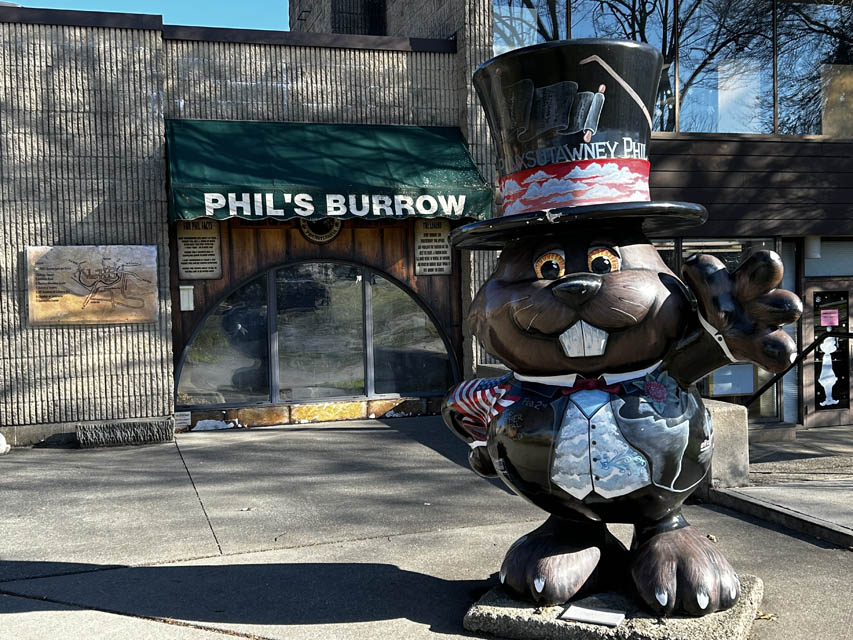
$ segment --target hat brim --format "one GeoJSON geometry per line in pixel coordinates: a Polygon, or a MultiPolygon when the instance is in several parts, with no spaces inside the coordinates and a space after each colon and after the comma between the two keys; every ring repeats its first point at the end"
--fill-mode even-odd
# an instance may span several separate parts
{"type": "Polygon", "coordinates": [[[531,235],[544,235],[557,232],[565,224],[612,219],[641,219],[645,233],[664,232],[701,225],[707,218],[707,210],[700,204],[681,202],[627,202],[597,205],[557,208],[545,211],[535,211],[474,222],[455,229],[450,236],[452,247],[459,249],[500,249],[509,241],[531,235]]]}

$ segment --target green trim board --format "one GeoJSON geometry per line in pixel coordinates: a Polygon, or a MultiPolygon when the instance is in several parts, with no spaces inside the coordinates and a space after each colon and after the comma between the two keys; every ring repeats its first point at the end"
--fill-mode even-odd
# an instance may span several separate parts
{"type": "Polygon", "coordinates": [[[192,120],[166,120],[166,130],[170,177],[169,207],[171,221],[199,218],[225,219],[235,217],[251,220],[331,217],[373,219],[410,217],[483,219],[490,217],[493,190],[483,179],[472,160],[458,128],[378,125],[192,120]]]}

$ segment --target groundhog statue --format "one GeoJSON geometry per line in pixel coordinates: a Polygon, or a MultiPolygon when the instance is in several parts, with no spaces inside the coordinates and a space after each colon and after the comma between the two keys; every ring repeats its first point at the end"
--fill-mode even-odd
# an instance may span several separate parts
{"type": "Polygon", "coordinates": [[[469,380],[453,388],[444,400],[443,415],[448,426],[470,445],[469,463],[479,475],[501,478],[512,490],[551,514],[544,524],[511,545],[500,570],[500,580],[511,593],[539,604],[558,604],[591,591],[631,586],[654,613],[700,615],[732,607],[741,592],[737,574],[711,541],[687,524],[680,507],[708,471],[714,440],[710,417],[692,383],[726,363],[748,360],[774,372],[785,369],[795,356],[795,344],[780,327],[799,318],[803,305],[793,293],[777,288],[782,278],[782,262],[774,252],[757,251],[731,273],[712,255],[693,256],[684,261],[683,282],[666,265],[645,234],[703,223],[707,212],[698,204],[649,201],[647,148],[662,63],[660,53],[648,45],[610,40],[574,40],[519,49],[492,59],[475,72],[474,82],[497,145],[502,216],[457,228],[450,239],[457,248],[502,250],[496,269],[474,298],[467,322],[485,349],[511,370],[502,378],[469,380]],[[607,532],[606,523],[630,523],[636,529],[628,551],[607,532]]]}

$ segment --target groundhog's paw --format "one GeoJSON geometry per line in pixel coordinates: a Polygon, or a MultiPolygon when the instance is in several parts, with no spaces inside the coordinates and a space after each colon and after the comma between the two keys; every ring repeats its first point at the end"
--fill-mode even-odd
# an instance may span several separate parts
{"type": "Polygon", "coordinates": [[[712,542],[690,526],[676,530],[659,533],[648,540],[636,549],[631,569],[632,576],[639,595],[652,610],[661,615],[680,613],[697,616],[727,609],[734,605],[740,593],[740,585],[737,575],[728,562],[712,542]]]}

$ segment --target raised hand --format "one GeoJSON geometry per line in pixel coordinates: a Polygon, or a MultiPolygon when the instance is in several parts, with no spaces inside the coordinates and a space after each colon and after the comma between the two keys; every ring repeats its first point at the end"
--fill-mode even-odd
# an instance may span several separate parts
{"type": "Polygon", "coordinates": [[[754,253],[731,274],[716,257],[703,254],[690,256],[684,263],[683,274],[685,281],[697,298],[701,318],[730,360],[750,361],[768,370],[776,372],[784,370],[796,356],[796,344],[780,327],[796,321],[802,313],[802,302],[793,292],[777,288],[782,279],[783,265],[780,257],[775,252],[763,250],[754,253]]]}

